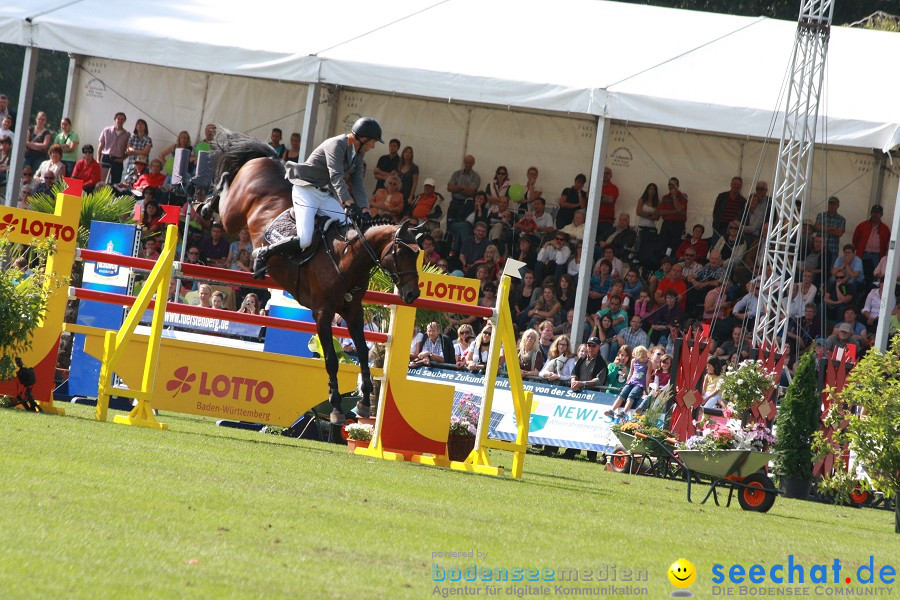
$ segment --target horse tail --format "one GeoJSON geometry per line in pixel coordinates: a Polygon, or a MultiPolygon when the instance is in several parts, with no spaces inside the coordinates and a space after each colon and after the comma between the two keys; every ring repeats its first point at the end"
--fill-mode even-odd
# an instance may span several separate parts
{"type": "Polygon", "coordinates": [[[280,159],[274,148],[267,144],[250,136],[221,127],[217,129],[220,133],[212,147],[212,155],[215,162],[215,171],[213,179],[216,183],[213,193],[202,206],[200,213],[203,219],[210,219],[219,208],[219,199],[223,195],[241,167],[248,162],[256,158],[263,158],[280,159]]]}

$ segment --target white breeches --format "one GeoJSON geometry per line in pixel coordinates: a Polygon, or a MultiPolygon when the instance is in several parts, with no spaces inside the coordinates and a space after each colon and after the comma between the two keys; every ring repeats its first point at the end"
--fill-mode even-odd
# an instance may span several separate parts
{"type": "Polygon", "coordinates": [[[300,241],[301,250],[307,248],[312,242],[315,226],[315,215],[322,215],[334,219],[343,224],[347,222],[344,211],[340,203],[327,191],[323,191],[311,185],[300,185],[294,184],[292,194],[292,199],[295,215],[298,236],[300,241]]]}

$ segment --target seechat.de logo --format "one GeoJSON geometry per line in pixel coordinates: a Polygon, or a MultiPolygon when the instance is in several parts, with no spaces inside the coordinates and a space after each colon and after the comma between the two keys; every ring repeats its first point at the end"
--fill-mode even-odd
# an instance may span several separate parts
{"type": "Polygon", "coordinates": [[[75,239],[76,235],[76,230],[72,226],[55,223],[39,219],[31,219],[24,217],[20,220],[14,217],[13,213],[6,213],[0,220],[0,231],[8,231],[13,232],[17,230],[23,234],[40,238],[43,237],[52,237],[65,242],[69,242],[75,239]]]}
{"type": "Polygon", "coordinates": [[[172,374],[172,378],[166,384],[166,390],[173,393],[173,398],[191,391],[196,383],[197,395],[206,397],[227,398],[234,400],[249,402],[255,401],[261,404],[266,404],[274,398],[274,385],[268,381],[222,374],[211,374],[205,371],[192,372],[188,366],[182,366],[175,369],[172,374]]]}

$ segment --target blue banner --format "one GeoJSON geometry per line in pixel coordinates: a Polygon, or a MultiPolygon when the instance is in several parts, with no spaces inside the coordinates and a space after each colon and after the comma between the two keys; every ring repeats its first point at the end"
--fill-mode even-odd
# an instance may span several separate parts
{"type": "MultiPolygon", "coordinates": [[[[170,327],[180,330],[203,333],[254,338],[262,337],[264,326],[249,324],[207,317],[173,313],[166,311],[164,319],[165,327],[170,327]]],[[[147,310],[139,323],[149,326],[152,321],[153,311],[147,310]]]]}

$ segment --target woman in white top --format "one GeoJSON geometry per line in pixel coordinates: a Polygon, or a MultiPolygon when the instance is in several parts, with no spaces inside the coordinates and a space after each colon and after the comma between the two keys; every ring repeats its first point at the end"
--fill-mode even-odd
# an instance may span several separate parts
{"type": "Polygon", "coordinates": [[[642,229],[652,229],[656,232],[656,222],[660,219],[658,187],[655,183],[649,183],[646,187],[644,192],[637,202],[636,212],[637,218],[637,226],[642,229]]]}
{"type": "Polygon", "coordinates": [[[800,282],[797,283],[797,288],[790,309],[790,316],[795,317],[802,317],[804,314],[805,306],[810,303],[814,303],[817,293],[817,288],[813,283],[813,274],[809,271],[803,271],[800,282]]]}
{"type": "Polygon", "coordinates": [[[548,381],[554,383],[562,382],[568,384],[576,361],[570,348],[571,343],[567,335],[560,335],[553,340],[548,353],[548,360],[538,375],[548,381]]]}

